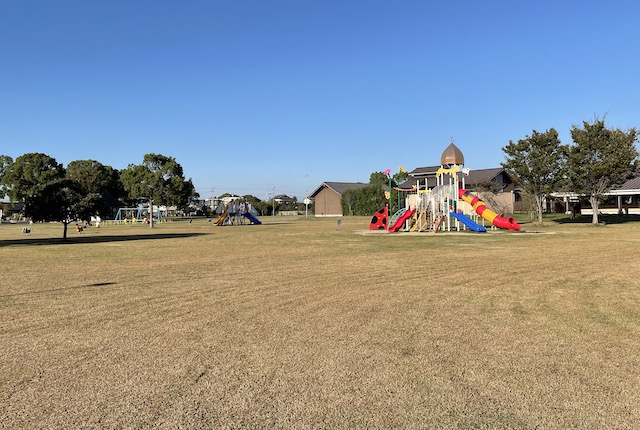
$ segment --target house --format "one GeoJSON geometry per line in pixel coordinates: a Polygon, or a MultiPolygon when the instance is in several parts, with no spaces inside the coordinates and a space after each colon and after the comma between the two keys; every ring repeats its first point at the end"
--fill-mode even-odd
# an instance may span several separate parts
{"type": "Polygon", "coordinates": [[[326,217],[343,216],[341,200],[344,193],[348,190],[362,188],[369,185],[368,183],[354,182],[323,182],[320,186],[315,189],[308,197],[314,201],[315,207],[315,217],[326,217]]]}
{"type": "Polygon", "coordinates": [[[3,201],[0,205],[0,223],[3,217],[8,220],[17,220],[22,218],[22,214],[24,210],[24,203],[20,202],[13,202],[3,201]]]}
{"type": "Polygon", "coordinates": [[[274,196],[274,200],[277,205],[277,214],[282,216],[293,215],[298,215],[299,213],[297,209],[297,198],[288,196],[284,194],[274,196]]]}
{"type": "Polygon", "coordinates": [[[281,204],[290,204],[294,202],[294,199],[291,197],[284,194],[280,194],[282,195],[276,195],[274,199],[276,203],[281,204]]]}
{"type": "Polygon", "coordinates": [[[401,184],[398,185],[397,189],[402,191],[409,192],[420,190],[429,190],[433,188],[437,185],[436,173],[440,168],[442,166],[431,166],[419,167],[408,173],[411,177],[401,184]]]}

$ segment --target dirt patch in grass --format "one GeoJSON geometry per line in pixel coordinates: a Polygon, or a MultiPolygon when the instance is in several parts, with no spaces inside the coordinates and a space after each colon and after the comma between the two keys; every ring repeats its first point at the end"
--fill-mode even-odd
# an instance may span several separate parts
{"type": "MultiPolygon", "coordinates": [[[[86,230],[82,239],[63,244],[45,242],[61,232],[54,226],[35,225],[32,234],[45,243],[35,247],[6,242],[0,251],[5,281],[0,289],[0,420],[7,428],[147,427],[284,428],[635,428],[640,422],[640,282],[634,272],[640,225],[635,223],[609,225],[599,228],[569,224],[544,227],[544,234],[434,235],[358,235],[368,224],[368,218],[344,218],[339,232],[333,219],[219,228],[204,221],[160,224],[154,231],[142,226],[111,226],[86,230]]],[[[0,241],[16,241],[16,232],[1,225],[0,241]]]]}

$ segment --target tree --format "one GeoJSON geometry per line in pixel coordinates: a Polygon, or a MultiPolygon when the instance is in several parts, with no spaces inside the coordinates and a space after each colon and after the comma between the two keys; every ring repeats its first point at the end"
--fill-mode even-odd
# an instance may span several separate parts
{"type": "Polygon", "coordinates": [[[262,201],[257,197],[253,195],[248,194],[241,197],[245,200],[245,201],[249,203],[253,206],[254,206],[262,201]]]}
{"type": "Polygon", "coordinates": [[[350,190],[346,190],[342,195],[341,201],[343,213],[347,213],[349,215],[354,215],[354,206],[357,200],[358,196],[354,191],[357,191],[352,189],[350,190]]]}
{"type": "Polygon", "coordinates": [[[181,166],[173,157],[169,157],[158,154],[145,154],[142,165],[130,165],[122,171],[120,176],[123,187],[130,201],[148,200],[149,204],[150,216],[150,228],[153,228],[153,204],[176,205],[179,209],[187,206],[191,198],[196,197],[197,193],[191,179],[185,180],[181,166]]]}
{"type": "Polygon", "coordinates": [[[546,196],[550,193],[557,190],[559,185],[563,179],[563,174],[567,158],[567,147],[561,144],[557,131],[552,128],[542,133],[533,130],[531,136],[527,136],[516,143],[510,140],[508,145],[502,149],[506,156],[506,161],[501,164],[517,181],[525,193],[531,196],[535,199],[538,222],[542,224],[543,203],[546,196]]]}
{"type": "Polygon", "coordinates": [[[122,194],[122,187],[119,181],[119,172],[110,166],[106,166],[95,160],[77,160],[69,163],[66,168],[67,178],[76,182],[81,186],[84,191],[97,193],[102,192],[107,192],[116,195],[122,194]]]}
{"type": "Polygon", "coordinates": [[[385,173],[381,172],[372,172],[370,175],[369,184],[374,185],[379,185],[381,188],[385,186],[388,186],[389,182],[389,178],[385,173]]]}
{"type": "Polygon", "coordinates": [[[3,189],[10,197],[12,201],[22,201],[24,205],[24,214],[36,221],[58,221],[63,223],[63,239],[67,239],[67,227],[69,223],[73,219],[89,210],[87,205],[81,198],[82,194],[77,183],[65,178],[65,169],[53,158],[43,153],[28,153],[19,157],[12,163],[6,167],[2,180],[3,189]]]}
{"type": "Polygon", "coordinates": [[[583,121],[582,129],[574,125],[571,130],[572,139],[574,143],[569,150],[568,169],[571,186],[576,193],[588,196],[593,211],[592,224],[599,224],[599,206],[604,198],[604,193],[608,191],[614,186],[622,183],[633,176],[637,168],[639,155],[635,145],[638,139],[638,132],[634,127],[626,131],[618,129],[610,129],[606,127],[604,119],[595,118],[591,123],[583,121]]]}
{"type": "Polygon", "coordinates": [[[409,178],[409,174],[403,167],[399,166],[399,171],[392,176],[390,168],[383,172],[374,172],[370,174],[369,184],[373,186],[379,187],[383,196],[385,190],[388,190],[389,196],[389,209],[391,210],[393,206],[393,202],[399,197],[399,193],[394,195],[394,187],[397,187],[401,183],[405,182],[409,178]]]}
{"type": "Polygon", "coordinates": [[[271,206],[272,208],[272,202],[263,201],[254,195],[249,194],[241,197],[248,203],[261,215],[266,214],[271,206]]]}
{"type": "Polygon", "coordinates": [[[347,213],[358,216],[370,215],[380,209],[385,203],[384,192],[382,188],[379,184],[375,185],[371,184],[357,189],[350,189],[345,191],[342,196],[342,203],[343,213],[347,213]]]}
{"type": "MultiPolygon", "coordinates": [[[[404,182],[408,179],[410,175],[404,168],[400,167],[400,170],[393,175],[388,176],[385,172],[381,172],[377,171],[370,174],[369,184],[375,185],[379,185],[383,187],[388,187],[389,183],[393,188],[404,182]]],[[[390,174],[390,170],[386,171],[390,174]]]]}
{"type": "Polygon", "coordinates": [[[119,173],[110,166],[106,166],[94,160],[79,160],[70,162],[66,169],[66,178],[76,183],[81,193],[81,203],[93,213],[84,215],[83,219],[88,219],[93,215],[99,215],[103,216],[107,215],[111,208],[105,199],[107,195],[117,198],[124,196],[124,191],[119,180],[119,173]]]}
{"type": "Polygon", "coordinates": [[[399,171],[394,174],[391,178],[394,185],[395,186],[399,186],[397,185],[401,184],[407,180],[410,176],[408,172],[403,168],[399,165],[399,171]]]}
{"type": "Polygon", "coordinates": [[[278,205],[278,210],[281,211],[297,211],[298,209],[298,205],[297,196],[294,196],[290,198],[286,198],[289,196],[282,196],[285,197],[278,205]]]}
{"type": "Polygon", "coordinates": [[[3,155],[0,155],[0,185],[2,182],[2,178],[6,169],[13,161],[11,157],[3,155]]]}
{"type": "Polygon", "coordinates": [[[82,219],[87,219],[94,214],[94,201],[84,198],[85,196],[77,183],[67,179],[63,179],[49,184],[43,189],[41,194],[37,196],[27,197],[25,200],[25,211],[28,207],[28,213],[34,221],[60,221],[63,225],[63,239],[67,239],[68,226],[73,220],[82,219]]]}
{"type": "Polygon", "coordinates": [[[46,187],[52,183],[63,179],[65,173],[62,165],[58,163],[55,159],[45,154],[39,153],[28,153],[19,157],[12,163],[5,167],[2,179],[3,191],[14,201],[21,201],[28,197],[34,197],[41,193],[46,187]]]}

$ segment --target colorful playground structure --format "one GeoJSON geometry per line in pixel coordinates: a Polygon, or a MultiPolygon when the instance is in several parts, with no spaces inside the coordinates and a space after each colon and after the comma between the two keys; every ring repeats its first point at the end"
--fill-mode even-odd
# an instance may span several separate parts
{"type": "Polygon", "coordinates": [[[245,224],[245,220],[247,220],[248,224],[259,225],[263,223],[257,218],[258,213],[249,202],[242,200],[233,200],[220,207],[219,217],[214,224],[218,226],[229,225],[241,225],[245,224]]]}
{"type": "Polygon", "coordinates": [[[464,169],[464,158],[458,148],[452,143],[442,154],[440,167],[436,173],[436,186],[429,189],[421,189],[420,184],[416,184],[415,191],[408,194],[405,199],[405,207],[401,208],[389,218],[389,204],[375,213],[370,224],[370,230],[386,229],[390,232],[407,231],[459,231],[468,229],[477,232],[487,232],[485,221],[489,222],[491,226],[512,231],[520,231],[520,226],[512,217],[504,217],[489,209],[486,204],[477,196],[466,190],[465,181],[465,176],[469,174],[469,169],[464,169]]]}

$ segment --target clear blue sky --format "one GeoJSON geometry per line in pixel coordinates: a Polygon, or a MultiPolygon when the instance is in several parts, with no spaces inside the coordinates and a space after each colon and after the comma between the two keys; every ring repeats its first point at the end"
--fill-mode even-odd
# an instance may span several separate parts
{"type": "Polygon", "coordinates": [[[625,128],[640,126],[640,1],[500,1],[230,0],[13,1],[0,2],[0,154],[16,157],[29,152],[44,152],[65,165],[74,160],[92,159],[119,169],[142,162],[143,154],[153,152],[175,157],[203,197],[229,192],[266,198],[269,189],[301,198],[324,181],[368,181],[370,172],[438,164],[440,156],[452,138],[465,155],[466,167],[473,169],[496,167],[505,159],[501,147],[536,130],[557,129],[564,143],[570,143],[570,126],[606,114],[609,126],[625,128]]]}

